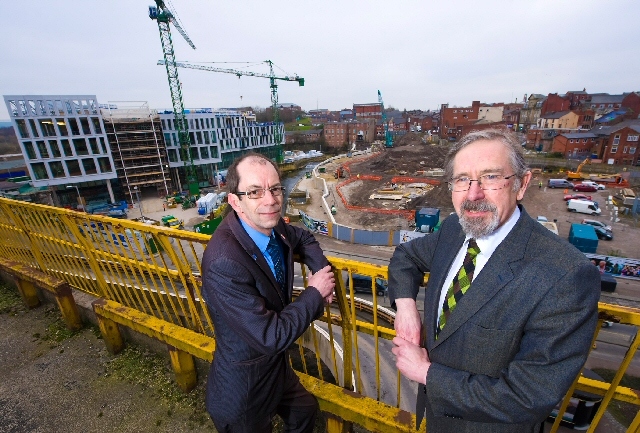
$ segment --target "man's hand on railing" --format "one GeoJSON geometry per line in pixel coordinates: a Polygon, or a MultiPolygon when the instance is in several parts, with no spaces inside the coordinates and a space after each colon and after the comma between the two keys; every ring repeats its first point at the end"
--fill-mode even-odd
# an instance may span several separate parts
{"type": "Polygon", "coordinates": [[[395,300],[397,310],[394,322],[394,326],[397,336],[413,344],[417,345],[421,345],[421,321],[419,312],[418,312],[415,299],[409,298],[400,298],[395,300]]]}
{"type": "Polygon", "coordinates": [[[333,296],[335,285],[335,278],[330,265],[329,265],[312,274],[310,271],[310,275],[308,281],[308,285],[316,288],[320,293],[324,299],[326,303],[331,303],[333,300],[333,296]]]}

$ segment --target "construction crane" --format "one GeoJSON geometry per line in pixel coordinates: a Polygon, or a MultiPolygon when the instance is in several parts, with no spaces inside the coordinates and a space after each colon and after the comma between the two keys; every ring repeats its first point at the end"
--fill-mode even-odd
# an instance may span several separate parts
{"type": "Polygon", "coordinates": [[[385,147],[389,148],[393,147],[393,139],[390,131],[389,130],[387,118],[384,108],[384,105],[381,93],[378,89],[378,99],[381,106],[382,120],[384,126],[385,136],[385,147]]]}
{"type": "MultiPolygon", "coordinates": [[[[187,62],[174,62],[177,67],[233,74],[239,78],[242,76],[247,76],[269,78],[270,82],[272,112],[274,124],[274,142],[278,147],[278,162],[282,162],[282,153],[281,149],[282,135],[279,126],[280,119],[277,105],[278,105],[277,85],[276,80],[289,81],[294,81],[298,82],[299,86],[304,86],[304,78],[294,75],[276,76],[273,67],[273,63],[270,59],[263,62],[268,65],[270,70],[269,74],[246,71],[235,70],[195,64],[187,62]]],[[[166,55],[164,60],[158,61],[158,65],[166,65],[166,55]]]]}
{"type": "Polygon", "coordinates": [[[165,4],[163,0],[155,0],[156,6],[149,6],[149,17],[157,22],[160,34],[166,69],[172,101],[175,120],[175,126],[178,136],[180,148],[181,158],[185,165],[189,196],[199,195],[199,186],[197,180],[196,172],[191,152],[191,145],[189,136],[187,119],[186,119],[182,94],[182,87],[178,77],[178,73],[169,24],[172,24],[180,34],[193,49],[197,49],[180,24],[175,15],[165,4]]]}

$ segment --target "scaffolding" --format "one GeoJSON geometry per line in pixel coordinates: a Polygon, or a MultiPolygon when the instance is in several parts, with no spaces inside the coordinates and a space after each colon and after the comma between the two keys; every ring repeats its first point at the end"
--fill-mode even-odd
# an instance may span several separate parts
{"type": "Polygon", "coordinates": [[[120,102],[110,101],[106,109],[103,109],[103,119],[119,182],[133,203],[136,191],[146,187],[155,187],[159,195],[170,195],[174,190],[174,183],[172,179],[165,145],[162,136],[161,126],[157,112],[150,109],[147,102],[138,102],[134,101],[120,102]]]}

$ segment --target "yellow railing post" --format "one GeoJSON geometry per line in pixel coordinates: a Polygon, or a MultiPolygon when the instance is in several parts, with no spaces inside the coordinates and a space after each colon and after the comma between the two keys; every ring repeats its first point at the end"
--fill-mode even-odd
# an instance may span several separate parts
{"type": "Polygon", "coordinates": [[[170,358],[176,377],[176,381],[179,387],[185,392],[191,391],[197,385],[197,377],[194,360],[192,355],[186,352],[180,350],[168,344],[170,358]]]}
{"type": "Polygon", "coordinates": [[[40,305],[40,301],[38,297],[36,287],[32,282],[16,277],[16,281],[19,292],[26,306],[31,309],[36,307],[40,305]]]}

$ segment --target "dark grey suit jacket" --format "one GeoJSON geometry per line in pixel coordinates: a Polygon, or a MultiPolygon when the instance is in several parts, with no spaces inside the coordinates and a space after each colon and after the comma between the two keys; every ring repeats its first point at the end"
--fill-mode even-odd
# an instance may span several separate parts
{"type": "Polygon", "coordinates": [[[260,417],[273,415],[288,377],[296,380],[286,359],[285,351],[304,332],[311,322],[323,313],[324,301],[318,290],[310,286],[291,304],[293,280],[293,255],[298,254],[314,273],[328,264],[318,243],[310,232],[287,224],[281,220],[275,229],[282,242],[287,271],[286,298],[280,289],[263,255],[241,225],[234,211],[222,222],[207,245],[203,258],[203,294],[215,325],[216,349],[207,384],[206,403],[208,412],[219,424],[232,424],[254,421],[260,417]]]}
{"type": "Polygon", "coordinates": [[[465,238],[456,215],[448,217],[437,232],[398,246],[391,260],[389,268],[389,291],[392,304],[398,298],[415,297],[425,272],[431,272],[426,289],[423,325],[426,329],[425,346],[432,362],[426,380],[426,386],[419,386],[417,415],[420,420],[425,409],[428,432],[534,432],[567,390],[586,360],[597,321],[597,306],[600,290],[599,271],[577,249],[536,222],[520,207],[522,213],[515,226],[494,252],[459,303],[436,341],[435,330],[440,292],[449,269],[465,238]]]}

